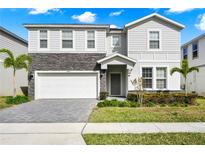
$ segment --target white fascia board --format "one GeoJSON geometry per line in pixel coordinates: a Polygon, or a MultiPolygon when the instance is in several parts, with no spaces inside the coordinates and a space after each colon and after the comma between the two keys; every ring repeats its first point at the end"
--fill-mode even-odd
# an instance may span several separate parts
{"type": "Polygon", "coordinates": [[[165,21],[175,25],[181,28],[181,29],[185,28],[185,26],[179,23],[165,17],[156,13],[151,14],[149,15],[134,21],[129,23],[125,25],[125,28],[137,23],[141,22],[141,21],[154,17],[154,16],[159,18],[165,21]]]}
{"type": "Polygon", "coordinates": [[[132,62],[135,63],[137,62],[135,60],[121,54],[116,53],[112,55],[104,58],[97,61],[97,63],[101,63],[105,61],[114,57],[120,57],[127,60],[132,62]]]}

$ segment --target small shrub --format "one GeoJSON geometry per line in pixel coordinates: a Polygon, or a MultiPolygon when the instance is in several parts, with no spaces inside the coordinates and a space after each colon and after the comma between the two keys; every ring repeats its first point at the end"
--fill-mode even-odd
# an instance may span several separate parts
{"type": "Polygon", "coordinates": [[[108,92],[100,92],[100,100],[105,100],[108,96],[108,92]]]}
{"type": "Polygon", "coordinates": [[[136,102],[129,101],[130,105],[130,107],[140,107],[140,103],[136,102]]]}
{"type": "Polygon", "coordinates": [[[134,93],[128,93],[127,98],[127,100],[135,102],[138,102],[138,98],[136,94],[134,93]]]}
{"type": "Polygon", "coordinates": [[[6,98],[6,103],[9,104],[19,104],[28,102],[29,100],[27,96],[21,96],[19,95],[15,97],[10,96],[6,98]]]}
{"type": "Polygon", "coordinates": [[[135,102],[125,101],[119,101],[115,99],[111,100],[106,100],[102,101],[97,104],[98,107],[137,107],[139,103],[135,102]]]}
{"type": "Polygon", "coordinates": [[[157,105],[156,104],[152,102],[150,102],[146,105],[149,107],[153,107],[157,105]]]}

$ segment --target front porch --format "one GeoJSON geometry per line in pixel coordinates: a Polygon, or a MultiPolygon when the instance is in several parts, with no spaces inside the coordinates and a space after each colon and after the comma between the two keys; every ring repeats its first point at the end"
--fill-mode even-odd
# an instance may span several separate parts
{"type": "Polygon", "coordinates": [[[113,55],[106,57],[97,62],[101,64],[101,84],[101,91],[105,91],[108,92],[110,97],[126,97],[128,92],[128,78],[129,74],[134,66],[136,62],[132,59],[126,56],[119,54],[113,54],[113,55]]]}

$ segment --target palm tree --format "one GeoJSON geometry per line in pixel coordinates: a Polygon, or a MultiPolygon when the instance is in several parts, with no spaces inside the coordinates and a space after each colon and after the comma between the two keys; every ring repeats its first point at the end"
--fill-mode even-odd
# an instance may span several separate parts
{"type": "Polygon", "coordinates": [[[198,67],[189,67],[188,61],[186,59],[182,61],[181,68],[179,68],[175,67],[171,69],[170,73],[171,75],[176,72],[181,73],[185,80],[185,92],[187,96],[187,75],[192,72],[195,71],[199,72],[199,71],[198,67]]]}
{"type": "Polygon", "coordinates": [[[22,69],[26,69],[27,72],[28,68],[32,61],[32,58],[29,56],[25,54],[19,55],[18,57],[14,57],[13,53],[11,53],[13,52],[7,49],[0,49],[0,53],[8,54],[7,55],[7,56],[4,60],[3,64],[5,68],[13,68],[13,97],[16,97],[16,71],[22,69]]]}

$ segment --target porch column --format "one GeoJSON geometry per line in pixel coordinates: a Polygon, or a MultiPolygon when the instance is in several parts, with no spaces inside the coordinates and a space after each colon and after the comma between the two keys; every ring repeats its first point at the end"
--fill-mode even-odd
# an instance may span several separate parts
{"type": "Polygon", "coordinates": [[[107,70],[101,70],[100,73],[100,92],[107,92],[106,80],[107,76],[107,70]]]}

